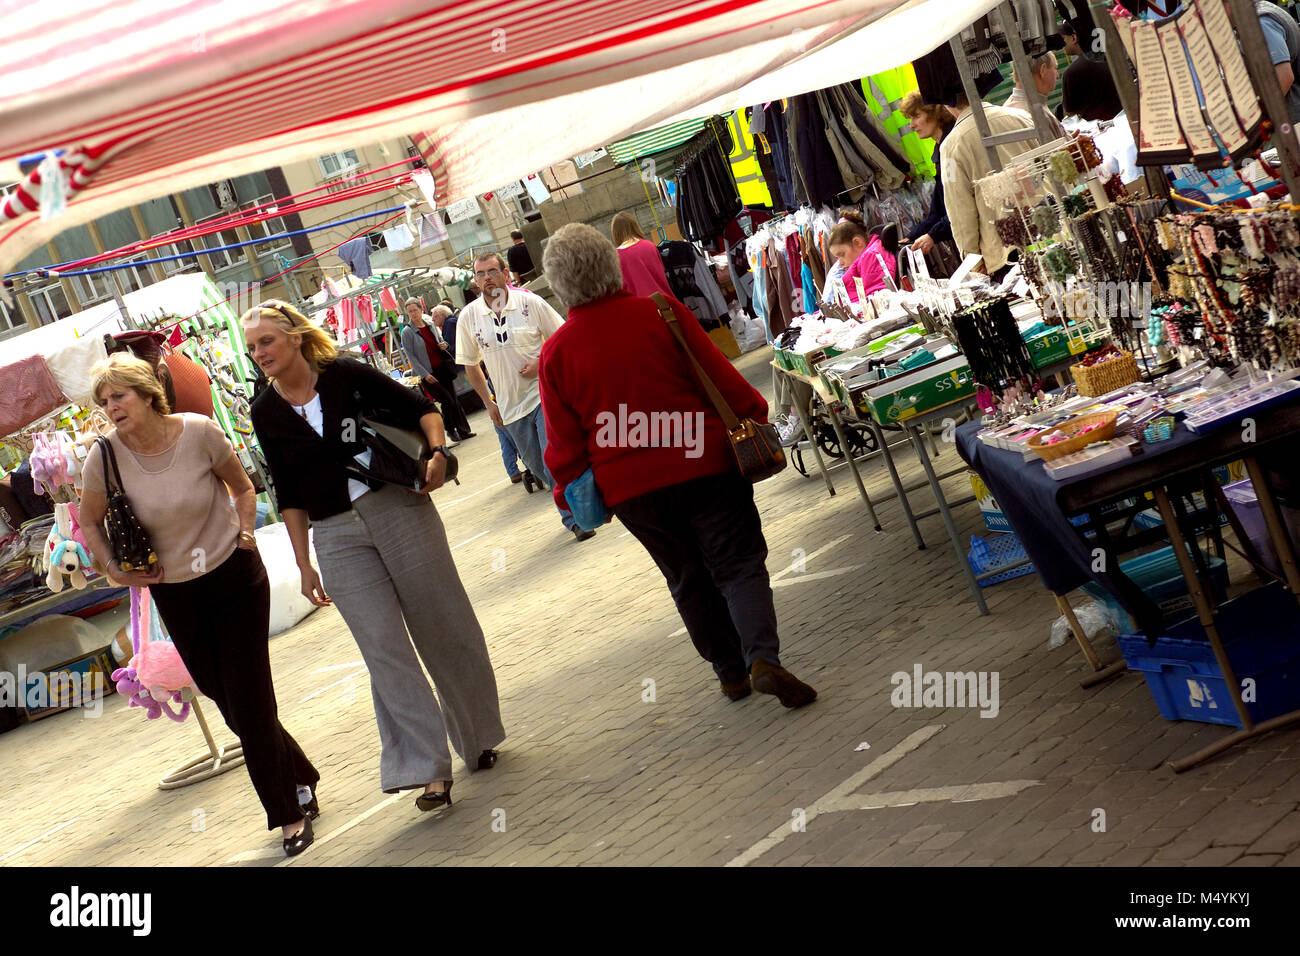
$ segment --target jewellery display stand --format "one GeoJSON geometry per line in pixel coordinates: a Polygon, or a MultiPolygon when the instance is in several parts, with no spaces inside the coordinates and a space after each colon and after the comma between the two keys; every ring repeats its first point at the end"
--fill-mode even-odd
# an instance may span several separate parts
{"type": "Polygon", "coordinates": [[[190,702],[193,714],[197,720],[208,746],[209,753],[186,763],[161,778],[158,785],[161,790],[176,789],[214,777],[245,764],[241,743],[218,747],[208,726],[197,698],[190,702]]]}

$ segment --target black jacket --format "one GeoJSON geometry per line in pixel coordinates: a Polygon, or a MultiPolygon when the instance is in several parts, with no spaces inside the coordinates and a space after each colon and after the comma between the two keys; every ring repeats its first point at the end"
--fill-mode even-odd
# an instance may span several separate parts
{"type": "Polygon", "coordinates": [[[359,441],[343,441],[344,424],[364,415],[397,426],[415,429],[424,415],[438,410],[423,394],[405,386],[357,360],[342,357],[325,366],[316,383],[323,414],[323,438],[271,387],[262,391],[251,404],[251,420],[271,473],[278,509],[305,509],[310,519],[318,520],[351,510],[346,464],[366,448],[359,441]]]}

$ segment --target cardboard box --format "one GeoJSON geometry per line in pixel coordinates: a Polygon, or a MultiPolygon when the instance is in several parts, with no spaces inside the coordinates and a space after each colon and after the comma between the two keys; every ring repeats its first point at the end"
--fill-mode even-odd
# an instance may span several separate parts
{"type": "Polygon", "coordinates": [[[40,672],[20,675],[20,711],[26,721],[32,721],[79,706],[83,706],[98,698],[116,691],[110,675],[116,669],[111,652],[111,646],[107,646],[93,654],[65,662],[40,672]],[[38,703],[42,696],[47,703],[44,707],[38,703]],[[43,694],[39,688],[44,684],[43,694]]]}
{"type": "Polygon", "coordinates": [[[868,386],[857,398],[859,410],[870,415],[880,424],[887,424],[908,419],[971,396],[975,393],[975,383],[967,360],[964,356],[956,355],[901,374],[895,375],[868,386]]]}
{"type": "Polygon", "coordinates": [[[1008,520],[980,476],[975,471],[967,471],[977,503],[990,531],[1008,532],[1012,530],[1008,520]]]}

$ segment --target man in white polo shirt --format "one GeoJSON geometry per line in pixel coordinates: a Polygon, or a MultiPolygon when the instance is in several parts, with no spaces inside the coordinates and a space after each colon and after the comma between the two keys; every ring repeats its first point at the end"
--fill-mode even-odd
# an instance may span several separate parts
{"type": "MultiPolygon", "coordinates": [[[[476,257],[474,268],[481,295],[462,309],[456,328],[456,361],[465,367],[468,380],[483,401],[494,424],[503,426],[513,441],[525,466],[550,488],[555,484],[544,462],[546,435],[539,388],[538,365],[543,342],[558,330],[563,321],[551,306],[533,292],[509,286],[505,260],[495,252],[476,257]],[[498,399],[493,400],[479,362],[485,363],[498,399]]],[[[569,510],[559,509],[564,526],[580,541],[594,536],[595,532],[579,529],[569,510]]]]}

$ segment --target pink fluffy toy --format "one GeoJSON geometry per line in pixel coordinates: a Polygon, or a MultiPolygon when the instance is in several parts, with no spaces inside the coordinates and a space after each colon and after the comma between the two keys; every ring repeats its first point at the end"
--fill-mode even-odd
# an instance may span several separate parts
{"type": "Polygon", "coordinates": [[[165,712],[173,721],[182,722],[188,717],[192,700],[197,689],[173,642],[163,638],[157,613],[147,589],[132,588],[130,621],[134,654],[127,667],[115,670],[112,675],[118,692],[129,698],[130,705],[145,708],[147,719],[156,719],[165,712]],[[173,711],[171,703],[181,704],[179,711],[173,711]]]}

